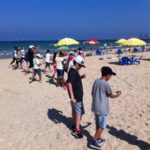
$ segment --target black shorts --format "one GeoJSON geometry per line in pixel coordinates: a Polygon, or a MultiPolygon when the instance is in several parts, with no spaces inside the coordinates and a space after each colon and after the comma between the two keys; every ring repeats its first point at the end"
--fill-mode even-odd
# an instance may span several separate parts
{"type": "Polygon", "coordinates": [[[33,60],[30,60],[29,63],[29,68],[33,68],[33,60]]]}
{"type": "Polygon", "coordinates": [[[57,69],[57,75],[61,77],[65,76],[64,75],[64,70],[57,69]]]}
{"type": "Polygon", "coordinates": [[[41,69],[34,69],[34,75],[38,74],[38,76],[41,76],[41,69]]]}
{"type": "Polygon", "coordinates": [[[20,63],[22,64],[25,59],[22,57],[21,58],[20,63]]]}
{"type": "Polygon", "coordinates": [[[46,61],[46,65],[45,68],[50,67],[51,64],[47,62],[46,61]]]}

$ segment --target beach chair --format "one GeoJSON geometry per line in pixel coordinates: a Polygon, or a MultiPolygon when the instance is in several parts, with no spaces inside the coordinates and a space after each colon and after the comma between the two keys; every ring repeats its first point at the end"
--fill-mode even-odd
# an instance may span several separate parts
{"type": "Polygon", "coordinates": [[[136,48],[134,48],[133,51],[133,53],[138,53],[140,51],[136,48]]]}
{"type": "Polygon", "coordinates": [[[98,50],[100,49],[96,50],[96,55],[100,55],[100,50],[98,50]]]}
{"type": "Polygon", "coordinates": [[[116,52],[116,54],[120,55],[124,53],[123,52],[121,49],[118,49],[116,52]]]}
{"type": "Polygon", "coordinates": [[[104,55],[104,51],[98,49],[97,51],[96,49],[96,55],[104,55]]]}
{"type": "Polygon", "coordinates": [[[142,55],[141,57],[137,58],[134,59],[134,64],[140,64],[143,57],[142,55]]]}
{"type": "Polygon", "coordinates": [[[129,60],[130,65],[133,65],[140,64],[143,56],[142,56],[138,58],[134,57],[130,59],[129,60]]]}
{"type": "Polygon", "coordinates": [[[129,58],[127,57],[123,57],[119,60],[119,64],[122,65],[128,65],[129,61],[129,58]]]}

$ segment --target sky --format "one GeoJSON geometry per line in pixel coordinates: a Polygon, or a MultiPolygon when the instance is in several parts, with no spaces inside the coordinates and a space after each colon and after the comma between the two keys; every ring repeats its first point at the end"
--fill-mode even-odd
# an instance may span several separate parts
{"type": "Polygon", "coordinates": [[[133,37],[141,35],[150,35],[150,0],[0,0],[0,41],[9,40],[54,40],[66,37],[71,37],[77,39],[86,39],[90,38],[103,39],[112,39],[133,37]]]}

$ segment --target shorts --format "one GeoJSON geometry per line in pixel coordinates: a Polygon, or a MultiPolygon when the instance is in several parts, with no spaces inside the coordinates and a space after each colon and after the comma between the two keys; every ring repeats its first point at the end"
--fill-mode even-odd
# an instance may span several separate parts
{"type": "Polygon", "coordinates": [[[105,129],[106,128],[108,124],[108,120],[107,116],[103,115],[95,115],[96,127],[99,128],[99,127],[103,129],[105,129]]]}
{"type": "Polygon", "coordinates": [[[29,68],[33,68],[33,60],[30,60],[29,63],[29,68]]]}
{"type": "Polygon", "coordinates": [[[85,112],[83,102],[76,102],[75,104],[71,104],[72,108],[72,113],[74,113],[78,115],[82,115],[86,113],[85,112]]]}
{"type": "Polygon", "coordinates": [[[20,63],[22,64],[25,59],[22,57],[21,58],[20,63]]]}
{"type": "Polygon", "coordinates": [[[46,61],[46,65],[45,68],[50,67],[51,63],[47,62],[46,61]]]}
{"type": "Polygon", "coordinates": [[[38,76],[41,76],[41,69],[34,69],[34,75],[38,74],[38,76]]]}
{"type": "Polygon", "coordinates": [[[57,75],[63,77],[64,75],[64,70],[57,69],[57,75]]]}

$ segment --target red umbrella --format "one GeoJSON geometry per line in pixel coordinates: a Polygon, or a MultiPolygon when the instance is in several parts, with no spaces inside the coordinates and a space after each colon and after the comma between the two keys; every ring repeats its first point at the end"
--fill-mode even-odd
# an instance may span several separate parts
{"type": "Polygon", "coordinates": [[[89,44],[93,44],[94,45],[99,44],[99,41],[95,39],[90,39],[88,40],[84,43],[89,44]]]}

